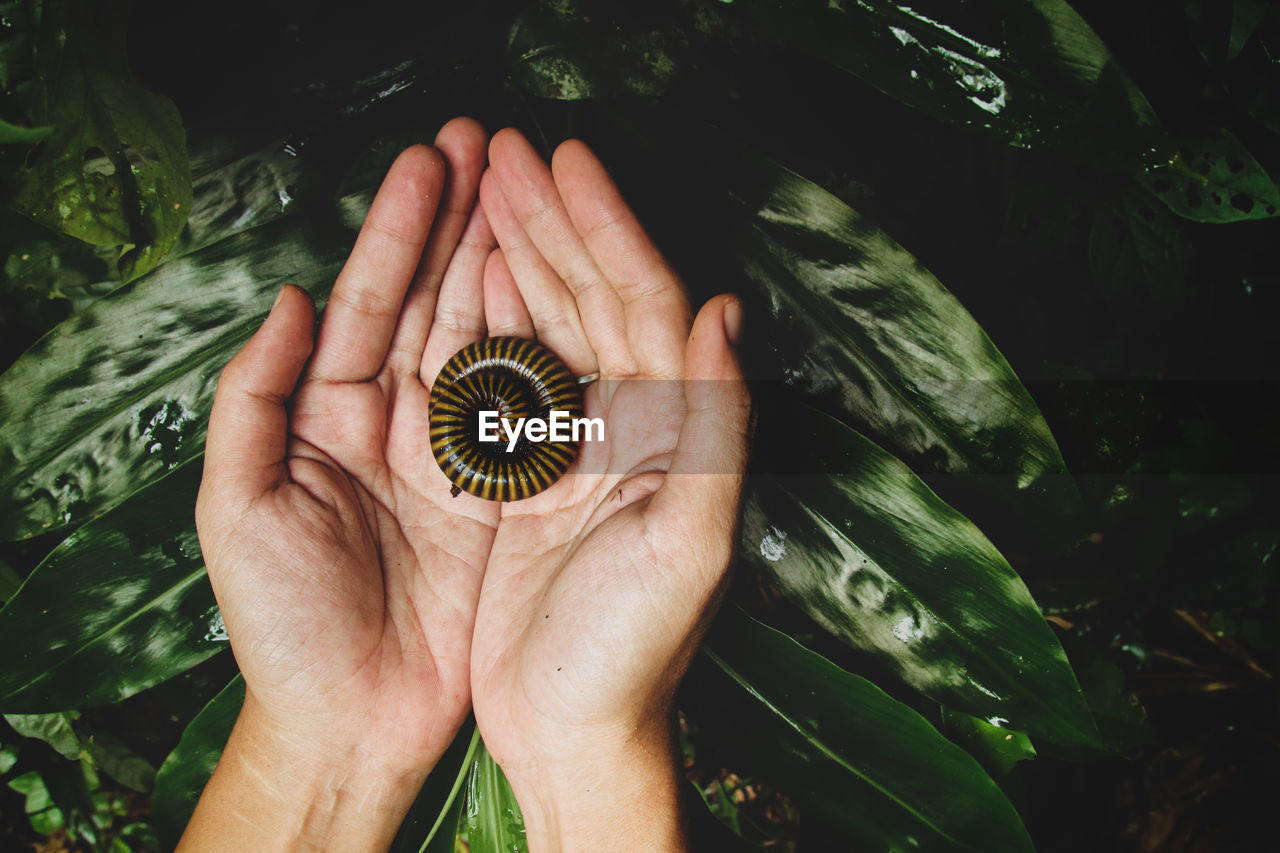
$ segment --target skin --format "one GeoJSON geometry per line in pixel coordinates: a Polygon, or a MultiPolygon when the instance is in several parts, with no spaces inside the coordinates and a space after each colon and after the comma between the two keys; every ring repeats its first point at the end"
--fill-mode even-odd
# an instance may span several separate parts
{"type": "Polygon", "coordinates": [[[734,297],[715,297],[692,322],[686,295],[586,145],[565,142],[548,168],[518,132],[501,131],[486,150],[484,132],[461,118],[443,127],[433,147],[411,147],[391,167],[313,337],[314,310],[305,292],[286,286],[260,330],[222,373],[212,414],[196,522],[209,573],[247,687],[246,703],[178,849],[385,850],[417,792],[472,706],[486,745],[507,774],[525,815],[531,851],[682,849],[678,769],[672,731],[674,691],[724,587],[745,461],[749,403],[733,350],[742,317],[734,297]],[[428,388],[447,357],[487,333],[537,337],[562,356],[573,372],[602,374],[586,395],[587,416],[606,418],[608,440],[585,447],[578,471],[533,499],[503,506],[451,492],[427,444],[428,388]],[[646,384],[619,379],[717,380],[646,384]]]}

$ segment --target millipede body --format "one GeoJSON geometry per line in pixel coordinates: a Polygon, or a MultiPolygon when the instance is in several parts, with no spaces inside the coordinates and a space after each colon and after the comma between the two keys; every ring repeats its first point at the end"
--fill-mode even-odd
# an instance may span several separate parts
{"type": "Polygon", "coordinates": [[[430,443],[435,460],[454,487],[455,496],[461,491],[489,500],[516,501],[538,494],[561,478],[577,456],[578,444],[572,441],[532,441],[522,435],[510,451],[506,434],[498,441],[480,441],[480,412],[495,412],[508,423],[531,418],[551,419],[553,410],[575,419],[582,416],[582,397],[578,383],[557,356],[538,342],[512,337],[493,337],[465,346],[444,365],[430,390],[430,443]]]}

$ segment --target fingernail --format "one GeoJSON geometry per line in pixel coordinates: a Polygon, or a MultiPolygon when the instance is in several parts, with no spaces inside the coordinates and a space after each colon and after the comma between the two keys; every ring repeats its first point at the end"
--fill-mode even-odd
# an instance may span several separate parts
{"type": "Polygon", "coordinates": [[[743,316],[741,303],[736,297],[731,299],[726,303],[723,314],[723,320],[726,337],[732,346],[737,346],[741,335],[743,316]]]}
{"type": "Polygon", "coordinates": [[[280,304],[284,296],[285,291],[289,285],[284,285],[280,290],[275,298],[270,310],[274,311],[276,307],[280,304]]]}

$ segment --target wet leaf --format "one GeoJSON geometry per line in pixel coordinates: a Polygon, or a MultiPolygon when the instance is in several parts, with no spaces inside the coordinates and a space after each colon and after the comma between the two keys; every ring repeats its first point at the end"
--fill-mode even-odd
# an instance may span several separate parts
{"type": "Polygon", "coordinates": [[[119,270],[126,282],[152,269],[177,240],[191,208],[192,192],[183,123],[171,100],[140,87],[129,70],[126,50],[127,4],[123,2],[98,3],[85,0],[47,0],[42,6],[36,74],[38,92],[34,109],[35,122],[55,129],[30,156],[17,180],[11,205],[40,223],[93,244],[120,247],[119,270]]]}
{"type": "Polygon", "coordinates": [[[1221,223],[1274,217],[1280,213],[1280,192],[1272,179],[1258,162],[1231,133],[1224,131],[1219,134],[1184,141],[1177,152],[1165,163],[1150,168],[1139,178],[1144,186],[1179,216],[1195,221],[1221,223]]]}
{"type": "Polygon", "coordinates": [[[1024,733],[997,726],[979,718],[944,707],[940,708],[943,730],[951,739],[964,747],[972,754],[990,771],[1001,774],[1008,774],[1018,762],[1036,758],[1036,751],[1029,738],[1024,733]]]}
{"type": "Polygon", "coordinates": [[[775,404],[763,411],[786,412],[784,417],[762,415],[755,445],[782,448],[781,472],[752,477],[742,523],[742,557],[766,572],[790,600],[851,647],[870,653],[900,679],[929,698],[1003,726],[1067,746],[1098,747],[1097,731],[1063,651],[1024,584],[1002,555],[971,522],[937,497],[906,465],[842,423],[802,405],[775,404]]]}
{"type": "Polygon", "coordinates": [[[804,817],[807,834],[819,829],[840,840],[846,849],[910,850],[1031,851],[1031,843],[1014,808],[973,758],[944,738],[918,713],[889,697],[869,681],[845,671],[782,634],[729,607],[718,618],[686,683],[684,706],[692,719],[705,719],[702,730],[711,737],[735,737],[746,769],[784,791],[804,817]]]}
{"type": "Polygon", "coordinates": [[[111,512],[77,530],[34,570],[17,594],[0,611],[0,641],[10,661],[0,673],[0,709],[13,713],[43,713],[115,702],[184,671],[227,647],[226,637],[204,569],[193,520],[195,498],[202,470],[198,459],[157,484],[139,492],[111,512]]]}
{"type": "Polygon", "coordinates": [[[390,853],[453,853],[466,797],[466,787],[481,747],[480,736],[473,719],[469,718],[460,729],[448,749],[436,764],[411,808],[390,848],[390,853]]]}
{"type": "Polygon", "coordinates": [[[261,322],[280,287],[288,280],[322,297],[330,286],[349,247],[350,234],[336,226],[285,219],[231,237],[183,257],[93,303],[42,338],[0,378],[0,538],[24,538],[96,516],[129,493],[200,454],[218,372],[261,322]]]}
{"type": "Polygon", "coordinates": [[[527,853],[524,824],[520,808],[502,771],[481,742],[478,746],[471,761],[471,771],[465,786],[465,801],[461,817],[462,825],[466,832],[471,853],[527,853]]]}
{"type": "Polygon", "coordinates": [[[669,0],[631,5],[575,0],[554,3],[545,1],[533,3],[512,27],[507,48],[513,83],[540,97],[574,100],[625,95],[656,96],[676,85],[688,65],[692,31],[685,10],[669,0]]]}
{"type": "Polygon", "coordinates": [[[238,675],[209,702],[184,730],[177,746],[164,761],[155,779],[154,819],[161,833],[173,843],[180,837],[192,815],[200,795],[214,770],[240,711],[245,695],[245,685],[242,677],[238,675]]]}
{"type": "Polygon", "coordinates": [[[452,853],[462,811],[466,799],[464,790],[480,745],[479,733],[472,720],[468,719],[455,737],[449,748],[437,763],[401,827],[391,849],[393,853],[452,853]]]}
{"type": "MultiPolygon", "coordinates": [[[[1014,145],[1065,147],[1091,146],[1102,131],[1110,143],[1118,136],[1144,142],[1157,136],[1155,115],[1146,99],[1087,23],[1063,0],[1002,0],[981,6],[956,7],[938,19],[905,4],[873,0],[845,3],[810,0],[781,4],[767,0],[742,0],[729,4],[698,0],[671,7],[666,19],[680,22],[677,30],[739,49],[739,30],[767,43],[779,43],[853,74],[888,95],[946,122],[991,132],[1014,145]]],[[[540,3],[517,23],[509,49],[515,82],[543,98],[579,99],[633,92],[656,94],[706,63],[685,38],[672,38],[671,27],[633,26],[590,3],[540,3]]],[[[1131,145],[1126,157],[1136,161],[1145,146],[1131,145]]]]}
{"type": "Polygon", "coordinates": [[[858,425],[921,472],[980,475],[980,486],[1030,526],[1054,528],[1049,535],[1062,537],[1081,505],[1055,440],[1033,399],[998,349],[956,298],[905,249],[843,202],[815,184],[705,127],[682,133],[675,122],[649,124],[674,136],[668,141],[686,151],[697,169],[679,173],[687,187],[699,189],[708,203],[698,212],[718,233],[718,250],[736,277],[744,277],[756,291],[747,295],[753,343],[743,350],[750,376],[773,379],[858,425]]]}

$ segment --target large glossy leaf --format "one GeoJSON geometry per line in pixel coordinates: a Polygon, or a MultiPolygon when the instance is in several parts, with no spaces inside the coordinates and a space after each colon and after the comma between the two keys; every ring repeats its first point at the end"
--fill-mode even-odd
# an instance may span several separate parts
{"type": "Polygon", "coordinates": [[[43,3],[36,73],[39,91],[34,112],[36,123],[53,125],[53,131],[26,161],[11,202],[15,208],[39,222],[96,245],[121,247],[120,272],[125,281],[151,270],[177,240],[191,208],[192,192],[183,123],[171,100],[142,88],[130,73],[126,51],[127,3],[118,0],[105,3],[88,0],[47,0],[43,3]]]}
{"type": "MultiPolygon", "coordinates": [[[[1111,143],[1119,135],[1152,140],[1156,118],[1148,102],[1094,31],[1064,0],[1000,0],[984,4],[908,4],[874,0],[844,3],[810,0],[782,4],[765,0],[742,0],[729,4],[703,0],[665,6],[667,27],[643,19],[636,23],[607,4],[580,0],[571,4],[539,2],[514,26],[508,52],[516,83],[541,96],[572,100],[626,93],[654,94],[707,63],[690,48],[690,34],[741,50],[746,41],[742,32],[767,43],[780,43],[851,73],[883,92],[944,121],[987,131],[1021,147],[1089,144],[1099,131],[1111,143]]],[[[1136,163],[1145,148],[1136,144],[1127,156],[1136,163]]]]}
{"type": "Polygon", "coordinates": [[[935,495],[907,466],[840,422],[805,407],[791,405],[782,417],[763,414],[756,447],[781,449],[763,464],[790,466],[752,479],[742,525],[743,556],[771,576],[790,600],[851,646],[871,653],[907,684],[929,697],[987,720],[1065,745],[1097,746],[1097,732],[1065,655],[1022,581],[980,530],[935,495]]]}
{"type": "Polygon", "coordinates": [[[623,170],[623,185],[661,182],[663,197],[680,197],[691,211],[670,211],[702,240],[715,266],[698,271],[722,290],[728,281],[748,300],[748,343],[743,352],[749,376],[777,381],[853,423],[923,473],[967,474],[1014,517],[1061,539],[1080,509],[1080,498],[1045,419],[1003,355],[954,296],[904,248],[834,195],[719,131],[669,111],[630,109],[634,121],[621,121],[611,114],[600,144],[608,163],[661,163],[657,171],[623,170]],[[661,154],[669,149],[683,152],[678,162],[661,154]]]}
{"type": "Polygon", "coordinates": [[[461,829],[465,832],[471,853],[528,853],[523,820],[519,806],[503,773],[481,742],[473,757],[471,771],[466,783],[465,803],[461,817],[461,829]]]}
{"type": "Polygon", "coordinates": [[[732,607],[720,615],[686,684],[684,706],[707,738],[737,737],[739,772],[755,774],[781,789],[803,814],[807,833],[838,837],[841,849],[1030,852],[1031,843],[1014,808],[973,758],[944,738],[917,712],[889,697],[869,681],[847,672],[732,607]]]}
{"type": "Polygon", "coordinates": [[[6,665],[0,672],[0,710],[13,713],[40,713],[115,702],[184,671],[227,647],[226,636],[205,572],[192,516],[202,467],[197,459],[157,484],[142,491],[111,512],[77,530],[34,570],[17,594],[0,611],[0,646],[6,650],[6,665]]]}
{"type": "MultiPolygon", "coordinates": [[[[695,19],[672,0],[633,5],[584,0],[553,2],[533,2],[511,28],[507,48],[513,83],[542,97],[572,100],[629,94],[652,96],[668,91],[688,69],[695,19]]],[[[709,15],[701,20],[712,23],[709,15]]]]}
{"type": "Polygon", "coordinates": [[[0,378],[0,538],[22,538],[93,517],[135,489],[199,454],[219,370],[260,323],[277,292],[286,281],[325,295],[350,245],[350,234],[336,225],[285,219],[234,236],[166,264],[148,276],[97,301],[46,335],[0,378]]]}
{"type": "Polygon", "coordinates": [[[234,726],[245,697],[245,684],[242,677],[238,675],[209,702],[185,729],[177,746],[164,761],[156,777],[155,786],[154,816],[161,833],[174,842],[180,837],[194,810],[200,795],[212,774],[234,726]]]}

